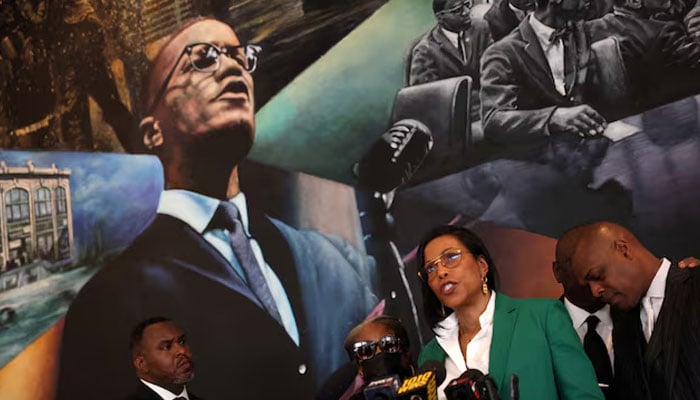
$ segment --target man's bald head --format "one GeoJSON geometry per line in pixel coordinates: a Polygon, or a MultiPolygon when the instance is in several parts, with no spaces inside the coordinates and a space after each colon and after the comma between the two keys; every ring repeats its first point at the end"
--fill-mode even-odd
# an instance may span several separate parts
{"type": "Polygon", "coordinates": [[[602,298],[605,302],[623,309],[629,309],[634,307],[646,292],[660,264],[660,260],[650,253],[630,231],[623,226],[610,222],[605,221],[587,225],[579,232],[571,259],[571,267],[573,275],[580,284],[588,284],[593,296],[602,298]]]}

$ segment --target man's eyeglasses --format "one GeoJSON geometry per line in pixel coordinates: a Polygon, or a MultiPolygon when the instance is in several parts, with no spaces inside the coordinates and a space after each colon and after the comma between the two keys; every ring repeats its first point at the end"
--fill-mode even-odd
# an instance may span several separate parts
{"type": "Polygon", "coordinates": [[[425,263],[425,264],[418,272],[418,276],[422,279],[427,282],[430,276],[437,272],[440,263],[446,268],[453,268],[457,266],[462,256],[462,251],[458,249],[449,249],[443,253],[438,257],[425,263]]]}
{"type": "Polygon", "coordinates": [[[468,0],[460,3],[450,8],[444,9],[439,12],[441,14],[460,14],[464,11],[469,12],[473,6],[473,2],[472,0],[468,0]]]}
{"type": "Polygon", "coordinates": [[[220,48],[213,44],[207,43],[192,43],[184,48],[176,60],[172,68],[165,78],[151,104],[148,114],[152,114],[165,93],[168,84],[177,69],[179,63],[183,56],[187,55],[190,65],[194,70],[205,73],[214,73],[221,67],[221,54],[225,55],[239,63],[245,70],[251,73],[257,68],[259,58],[259,54],[262,50],[262,46],[252,44],[233,46],[227,46],[220,48]]]}
{"type": "Polygon", "coordinates": [[[354,343],[352,347],[352,354],[356,361],[362,361],[375,357],[377,346],[384,352],[389,353],[396,353],[401,351],[401,340],[392,334],[381,337],[378,342],[362,341],[354,343]]]}

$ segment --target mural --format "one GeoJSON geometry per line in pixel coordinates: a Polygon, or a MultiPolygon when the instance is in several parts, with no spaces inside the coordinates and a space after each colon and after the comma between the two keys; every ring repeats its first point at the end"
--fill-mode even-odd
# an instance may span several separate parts
{"type": "Polygon", "coordinates": [[[356,374],[342,347],[346,333],[366,317],[383,312],[399,316],[408,329],[414,352],[431,337],[420,312],[421,297],[413,263],[417,241],[432,226],[449,223],[475,227],[494,251],[500,290],[512,296],[558,296],[561,292],[550,271],[554,240],[571,226],[598,220],[615,221],[630,228],[655,253],[679,260],[698,249],[693,227],[700,221],[700,156],[700,46],[695,1],[677,0],[636,9],[620,2],[565,0],[556,11],[540,9],[554,32],[531,25],[528,15],[539,5],[532,1],[332,0],[216,1],[210,0],[22,0],[0,4],[0,322],[0,398],[72,398],[107,392],[124,399],[137,384],[129,350],[130,332],[139,321],[156,316],[169,316],[188,333],[198,373],[188,388],[203,398],[220,398],[224,392],[273,397],[283,385],[303,399],[322,391],[330,398],[341,396],[356,374]],[[157,119],[177,101],[172,92],[193,82],[183,80],[192,68],[205,76],[237,80],[221,89],[230,107],[206,115],[203,104],[157,119]],[[232,197],[250,246],[233,252],[217,247],[239,228],[217,225],[219,200],[232,197]],[[196,23],[187,43],[169,38],[198,16],[212,16],[232,27],[242,47],[218,42],[231,33],[219,24],[196,23]],[[194,119],[193,131],[217,132],[200,141],[173,137],[166,132],[194,119]],[[231,114],[240,119],[235,138],[218,134],[213,116],[231,114]],[[33,385],[24,363],[41,363],[49,380],[33,385]],[[264,268],[262,277],[251,276],[240,250],[264,268]],[[228,78],[227,64],[236,57],[242,78],[228,78]],[[270,294],[260,293],[247,284],[261,278],[270,294]],[[170,189],[186,189],[205,197],[170,189]]]}

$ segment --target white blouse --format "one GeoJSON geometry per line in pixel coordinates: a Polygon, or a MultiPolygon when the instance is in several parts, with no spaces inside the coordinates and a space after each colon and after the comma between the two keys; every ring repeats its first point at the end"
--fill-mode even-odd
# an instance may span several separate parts
{"type": "Polygon", "coordinates": [[[456,315],[452,313],[437,325],[434,329],[436,340],[446,353],[445,365],[446,377],[443,383],[438,387],[438,400],[446,400],[444,390],[451,380],[457,378],[468,369],[477,369],[487,375],[489,369],[490,349],[493,332],[493,322],[496,293],[492,291],[486,308],[479,317],[480,329],[466,347],[466,362],[459,345],[459,327],[456,315]]]}

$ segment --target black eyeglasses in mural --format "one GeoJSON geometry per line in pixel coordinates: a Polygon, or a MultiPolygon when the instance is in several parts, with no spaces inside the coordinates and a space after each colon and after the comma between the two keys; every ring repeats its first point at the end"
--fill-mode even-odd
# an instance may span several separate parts
{"type": "Polygon", "coordinates": [[[205,73],[214,73],[221,67],[221,54],[223,54],[239,63],[244,69],[250,73],[254,72],[257,67],[259,58],[259,54],[262,50],[261,46],[254,44],[250,44],[234,46],[227,46],[220,48],[213,44],[209,43],[195,43],[185,46],[161,85],[149,109],[148,114],[152,114],[165,93],[168,84],[176,70],[179,63],[183,56],[187,55],[190,65],[194,70],[205,73]]]}

